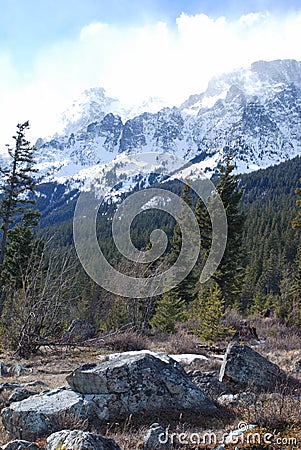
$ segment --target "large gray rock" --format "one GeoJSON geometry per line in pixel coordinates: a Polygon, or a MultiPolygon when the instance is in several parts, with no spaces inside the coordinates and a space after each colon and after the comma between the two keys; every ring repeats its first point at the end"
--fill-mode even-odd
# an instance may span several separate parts
{"type": "Polygon", "coordinates": [[[121,355],[113,360],[91,365],[87,365],[75,370],[72,374],[67,377],[67,381],[73,390],[85,394],[98,405],[98,409],[102,414],[107,411],[107,420],[114,420],[133,414],[164,412],[175,412],[212,413],[217,409],[213,402],[193,383],[183,369],[177,362],[165,355],[146,352],[141,352],[134,355],[121,355]]]}
{"type": "Polygon", "coordinates": [[[281,371],[278,366],[272,363],[248,346],[233,342],[228,346],[220,371],[219,380],[233,382],[237,387],[242,388],[250,387],[256,390],[273,390],[280,379],[281,375],[281,371]]]}
{"type": "Polygon", "coordinates": [[[46,450],[57,450],[61,448],[63,449],[82,450],[120,450],[120,448],[112,439],[106,438],[97,434],[94,434],[80,430],[64,430],[51,434],[47,439],[47,443],[46,450]]]}
{"type": "Polygon", "coordinates": [[[81,420],[83,421],[92,414],[90,408],[93,408],[93,404],[84,399],[82,395],[65,388],[60,388],[55,390],[32,396],[22,401],[13,403],[2,411],[2,421],[6,430],[11,437],[19,439],[35,440],[40,437],[44,437],[54,432],[66,427],[66,423],[76,423],[81,420]]]}

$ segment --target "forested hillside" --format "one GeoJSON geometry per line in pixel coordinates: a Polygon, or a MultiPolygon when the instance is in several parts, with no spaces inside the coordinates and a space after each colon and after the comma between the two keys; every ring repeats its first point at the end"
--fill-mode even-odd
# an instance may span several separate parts
{"type": "Polygon", "coordinates": [[[300,231],[292,229],[292,220],[297,214],[298,209],[296,205],[297,196],[295,190],[300,185],[301,159],[298,157],[292,160],[267,169],[258,171],[241,177],[241,183],[244,187],[244,194],[242,198],[241,207],[246,216],[243,241],[245,255],[244,264],[246,271],[242,304],[244,308],[259,310],[270,307],[277,307],[281,313],[285,315],[287,302],[291,302],[298,275],[298,249],[300,245],[300,231]]]}
{"type": "MultiPolygon", "coordinates": [[[[243,193],[240,203],[240,210],[245,216],[245,223],[243,228],[242,251],[243,255],[242,266],[244,277],[242,284],[242,291],[238,295],[234,306],[246,313],[262,311],[269,308],[274,310],[285,318],[288,318],[290,307],[298,276],[298,249],[300,241],[300,232],[292,228],[292,221],[298,211],[296,204],[298,197],[295,192],[301,175],[301,157],[292,160],[275,166],[238,177],[239,187],[243,189],[243,193]]],[[[73,194],[67,202],[55,202],[51,208],[44,210],[39,233],[46,240],[51,238],[51,246],[55,248],[57,252],[65,253],[67,248],[72,249],[72,216],[77,196],[73,194]]],[[[138,248],[143,248],[147,245],[150,233],[154,229],[161,226],[172,239],[174,222],[166,212],[143,211],[133,222],[132,237],[133,241],[138,248]]],[[[114,214],[114,205],[105,205],[99,216],[98,229],[99,239],[102,250],[118,265],[119,260],[111,238],[111,224],[110,217],[114,214]]],[[[80,276],[81,282],[78,287],[85,299],[80,308],[85,304],[86,312],[90,311],[89,301],[93,298],[102,296],[102,300],[98,299],[99,303],[110,296],[92,283],[84,273],[80,276]]],[[[168,188],[180,195],[182,187],[180,183],[173,183],[168,188]]],[[[94,307],[93,322],[100,324],[103,313],[99,312],[99,319],[94,307]]],[[[129,300],[118,299],[117,303],[125,303],[129,300]]],[[[79,264],[78,271],[83,271],[79,264]]]]}
{"type": "MultiPolygon", "coordinates": [[[[88,321],[98,330],[108,331],[128,328],[140,330],[152,328],[167,332],[175,332],[178,322],[184,322],[188,332],[196,333],[203,339],[211,341],[223,335],[226,330],[221,326],[222,320],[230,309],[236,309],[246,315],[270,310],[288,324],[301,327],[300,307],[301,291],[300,262],[300,230],[292,228],[292,222],[298,213],[296,189],[301,175],[301,157],[283,163],[245,175],[234,175],[231,158],[227,159],[214,180],[226,210],[229,225],[227,247],[220,265],[210,281],[203,287],[199,285],[198,279],[209,252],[211,243],[211,222],[203,202],[196,198],[187,185],[177,181],[156,185],[161,188],[171,190],[183,199],[195,212],[202,239],[202,246],[199,259],[195,267],[182,282],[170,291],[156,297],[138,298],[125,298],[107,291],[93,282],[85,272],[76,254],[73,241],[73,218],[78,192],[56,183],[48,183],[30,187],[27,203],[36,202],[36,208],[42,213],[39,221],[28,222],[28,209],[24,206],[22,179],[13,194],[15,205],[8,218],[8,246],[2,266],[1,290],[2,294],[2,330],[10,329],[13,319],[15,324],[14,333],[9,333],[12,347],[17,348],[20,354],[29,354],[36,351],[46,339],[59,337],[74,318],[88,321]],[[21,342],[25,334],[27,341],[26,345],[21,342]],[[33,240],[33,232],[38,240],[33,240]]],[[[132,224],[131,239],[138,249],[148,249],[150,235],[153,230],[159,228],[165,231],[170,240],[166,252],[156,262],[149,264],[130,263],[118,253],[113,241],[111,225],[118,203],[110,202],[102,205],[99,211],[97,223],[97,232],[99,244],[105,256],[117,270],[135,277],[152,277],[156,273],[163,272],[174,263],[181,248],[181,233],[174,219],[166,212],[152,208],[137,215],[132,224]]],[[[4,209],[9,193],[9,185],[2,185],[7,190],[2,202],[4,209]]],[[[2,221],[2,237],[5,229],[2,221]]],[[[10,171],[6,176],[9,182],[10,171]]]]}

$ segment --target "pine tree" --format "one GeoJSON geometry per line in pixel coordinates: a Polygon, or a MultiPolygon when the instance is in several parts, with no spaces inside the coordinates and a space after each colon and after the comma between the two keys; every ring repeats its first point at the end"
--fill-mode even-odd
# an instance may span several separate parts
{"type": "MultiPolygon", "coordinates": [[[[232,174],[235,166],[231,164],[231,158],[227,157],[225,166],[221,167],[219,180],[216,189],[221,199],[227,215],[228,231],[227,242],[225,251],[219,267],[212,277],[218,284],[221,290],[227,306],[233,306],[238,304],[242,283],[242,234],[245,217],[239,210],[239,205],[243,192],[238,186],[239,182],[238,177],[232,174]]],[[[211,248],[212,230],[210,216],[201,199],[197,202],[196,209],[196,215],[200,228],[202,247],[202,265],[207,257],[211,248]]],[[[207,200],[214,206],[215,196],[207,200]]]]}
{"type": "MultiPolygon", "coordinates": [[[[293,270],[293,281],[291,289],[291,305],[290,310],[288,316],[288,322],[296,325],[301,328],[301,246],[299,242],[297,254],[294,263],[293,270]]],[[[298,216],[293,219],[292,226],[295,230],[301,228],[301,211],[299,211],[298,216]]],[[[296,188],[295,193],[301,198],[301,188],[296,188]]],[[[301,205],[301,199],[296,200],[296,204],[299,208],[301,205]]]]}
{"type": "Polygon", "coordinates": [[[226,329],[221,323],[225,313],[225,302],[220,288],[216,282],[209,282],[207,285],[203,286],[196,300],[191,304],[190,317],[192,324],[192,331],[206,341],[211,343],[225,335],[226,329]]]}
{"type": "MultiPolygon", "coordinates": [[[[292,227],[295,228],[301,228],[301,211],[299,211],[298,214],[298,216],[293,219],[292,223],[292,227]]],[[[296,189],[295,192],[300,198],[301,196],[301,189],[300,187],[296,189]]],[[[299,207],[301,207],[301,198],[297,200],[296,201],[296,205],[299,207]]],[[[301,177],[299,181],[301,182],[301,177]]]]}
{"type": "MultiPolygon", "coordinates": [[[[173,298],[178,292],[178,299],[184,300],[187,304],[195,299],[196,293],[196,285],[197,277],[196,270],[192,269],[190,273],[178,284],[177,289],[173,293],[173,298]]],[[[182,235],[180,225],[176,223],[171,241],[171,251],[169,261],[171,264],[175,263],[181,251],[182,245],[182,235]]],[[[189,207],[193,210],[193,201],[191,195],[191,189],[189,185],[185,183],[181,197],[185,201],[189,207]]],[[[183,222],[185,228],[189,231],[189,224],[188,222],[183,211],[181,219],[183,222]]],[[[189,265],[190,262],[190,255],[186,253],[185,259],[189,265]]],[[[186,271],[186,267],[183,267],[183,270],[186,271]]]]}
{"type": "Polygon", "coordinates": [[[175,329],[176,323],[182,321],[184,317],[185,313],[185,301],[179,297],[179,293],[177,288],[175,288],[170,291],[162,295],[157,304],[154,316],[151,318],[150,323],[152,327],[161,331],[174,333],[175,329]]]}
{"type": "Polygon", "coordinates": [[[29,126],[29,122],[22,124],[18,124],[16,136],[14,136],[15,144],[14,148],[7,148],[11,159],[9,168],[0,168],[3,180],[0,188],[3,193],[0,203],[0,207],[1,227],[2,233],[0,245],[0,266],[1,270],[0,281],[0,316],[1,316],[6,298],[7,288],[11,289],[15,283],[17,288],[21,278],[21,273],[26,271],[26,265],[29,260],[34,243],[33,227],[38,223],[39,213],[31,207],[35,202],[28,196],[34,192],[35,187],[33,177],[35,171],[33,155],[34,150],[25,137],[25,133],[29,126]]]}

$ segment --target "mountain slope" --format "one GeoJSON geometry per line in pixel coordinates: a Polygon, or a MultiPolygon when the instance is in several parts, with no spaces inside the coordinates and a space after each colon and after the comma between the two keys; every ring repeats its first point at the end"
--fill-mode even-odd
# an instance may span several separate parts
{"type": "Polygon", "coordinates": [[[206,91],[199,95],[193,95],[179,107],[164,108],[155,113],[145,112],[124,121],[116,112],[120,106],[116,107],[117,101],[106,97],[103,89],[90,90],[84,99],[78,102],[74,113],[65,116],[65,132],[46,143],[41,139],[37,142],[40,173],[44,180],[56,180],[60,182],[72,181],[78,187],[97,170],[93,166],[110,162],[121,153],[132,154],[151,151],[175,154],[179,157],[197,162],[196,170],[213,170],[224,158],[225,151],[231,151],[234,156],[238,172],[247,172],[272,165],[292,158],[301,152],[301,63],[293,60],[279,60],[270,62],[259,61],[254,63],[247,69],[242,69],[211,80],[206,91]]]}

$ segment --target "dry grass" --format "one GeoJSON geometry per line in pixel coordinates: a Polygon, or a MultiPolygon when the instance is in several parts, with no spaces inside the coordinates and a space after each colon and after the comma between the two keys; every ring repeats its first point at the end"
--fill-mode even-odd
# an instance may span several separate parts
{"type": "Polygon", "coordinates": [[[192,353],[201,354],[199,345],[203,342],[194,335],[188,334],[184,331],[179,330],[177,333],[173,334],[162,333],[158,333],[154,334],[152,341],[150,345],[150,349],[154,351],[159,351],[168,354],[188,354],[192,353]]]}
{"type": "Polygon", "coordinates": [[[117,332],[103,337],[103,344],[105,348],[111,350],[120,352],[131,351],[137,351],[147,349],[149,348],[149,342],[147,337],[138,332],[134,331],[125,331],[123,332],[117,332]]]}

